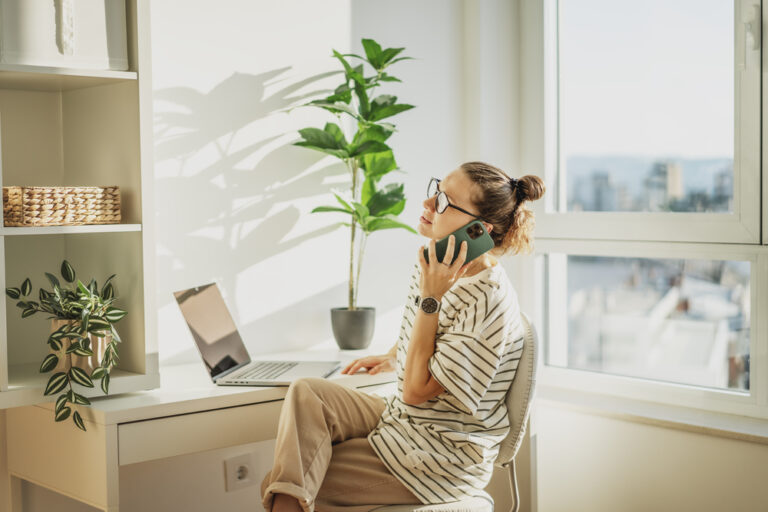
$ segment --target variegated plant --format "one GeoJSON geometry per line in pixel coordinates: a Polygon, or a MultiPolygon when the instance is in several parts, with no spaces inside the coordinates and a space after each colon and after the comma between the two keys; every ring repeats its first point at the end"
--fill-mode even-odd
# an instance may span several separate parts
{"type": "Polygon", "coordinates": [[[67,404],[91,405],[88,398],[73,391],[72,382],[90,388],[94,387],[94,380],[101,379],[101,388],[104,393],[108,393],[111,369],[116,365],[119,358],[117,345],[121,340],[114,325],[128,313],[111,305],[115,302],[115,291],[112,281],[115,275],[110,276],[100,289],[93,278],[87,286],[77,279],[75,271],[68,261],[63,260],[60,271],[64,281],[72,286],[62,285],[57,277],[50,273],[45,273],[52,287],[52,292],[41,288],[38,295],[40,301],[26,300],[32,290],[31,280],[27,277],[19,287],[6,288],[7,297],[18,301],[17,306],[22,309],[21,316],[26,318],[38,313],[50,313],[52,318],[72,321],[62,325],[48,336],[47,343],[52,350],[43,360],[40,367],[40,373],[51,372],[66,355],[93,356],[89,335],[100,337],[112,335],[99,366],[90,373],[74,364],[65,372],[54,373],[48,380],[44,393],[48,396],[67,390],[57,397],[55,408],[55,421],[63,421],[70,417],[78,428],[86,430],[82,417],[67,404]]]}

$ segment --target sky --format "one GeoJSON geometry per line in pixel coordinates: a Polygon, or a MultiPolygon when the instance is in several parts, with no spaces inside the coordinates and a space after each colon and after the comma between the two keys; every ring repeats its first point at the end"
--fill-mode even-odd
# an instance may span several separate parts
{"type": "Polygon", "coordinates": [[[730,0],[560,0],[560,29],[561,147],[565,156],[591,154],[640,155],[657,157],[670,156],[696,158],[733,157],[734,120],[734,2],[730,0]]]}

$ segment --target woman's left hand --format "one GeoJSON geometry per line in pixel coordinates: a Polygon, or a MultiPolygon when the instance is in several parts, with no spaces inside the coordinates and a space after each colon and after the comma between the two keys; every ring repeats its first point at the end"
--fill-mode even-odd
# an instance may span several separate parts
{"type": "Polygon", "coordinates": [[[455,248],[455,236],[450,234],[443,263],[437,260],[436,251],[436,244],[434,239],[430,240],[428,248],[429,262],[427,262],[423,254],[424,246],[419,247],[419,259],[421,270],[420,292],[422,297],[434,297],[439,300],[452,287],[456,280],[465,274],[470,263],[464,264],[467,252],[467,241],[462,242],[457,258],[450,264],[446,263],[452,260],[455,248]]]}

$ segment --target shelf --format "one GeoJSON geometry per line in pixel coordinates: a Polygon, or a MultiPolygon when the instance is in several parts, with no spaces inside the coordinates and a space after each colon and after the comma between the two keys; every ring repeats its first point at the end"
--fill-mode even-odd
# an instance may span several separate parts
{"type": "Polygon", "coordinates": [[[111,233],[122,232],[139,232],[143,229],[141,224],[106,224],[102,225],[61,226],[37,227],[0,227],[0,236],[33,235],[49,235],[70,234],[93,233],[103,233],[107,232],[111,233]]]}
{"type": "Polygon", "coordinates": [[[45,91],[64,91],[97,86],[120,82],[137,80],[137,73],[132,71],[95,70],[62,68],[38,66],[31,66],[0,64],[0,89],[11,89],[45,91]]]}
{"type": "MultiPolygon", "coordinates": [[[[39,363],[9,365],[9,386],[8,390],[0,392],[0,408],[6,408],[20,406],[32,403],[39,403],[53,401],[60,393],[46,397],[43,393],[46,384],[53,373],[49,372],[44,374],[39,373],[39,363]]],[[[110,374],[110,396],[122,393],[144,389],[153,389],[159,386],[159,375],[135,373],[113,368],[110,374]]],[[[79,385],[72,385],[76,392],[87,397],[101,397],[105,396],[100,388],[100,380],[96,380],[94,388],[86,388],[79,385]]]]}

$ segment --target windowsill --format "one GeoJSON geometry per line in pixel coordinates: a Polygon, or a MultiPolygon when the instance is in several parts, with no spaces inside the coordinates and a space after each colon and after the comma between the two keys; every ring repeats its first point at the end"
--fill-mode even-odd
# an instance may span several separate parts
{"type": "Polygon", "coordinates": [[[657,426],[682,430],[703,434],[763,444],[768,444],[768,420],[737,415],[719,413],[690,408],[655,403],[571,390],[538,384],[535,402],[545,402],[555,406],[598,415],[657,426]]]}

